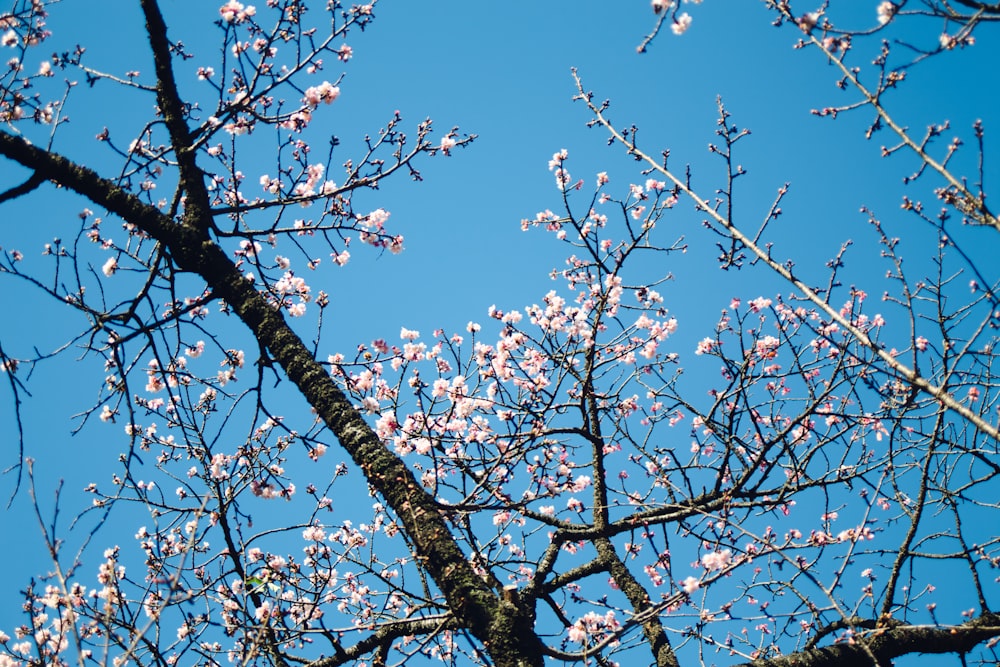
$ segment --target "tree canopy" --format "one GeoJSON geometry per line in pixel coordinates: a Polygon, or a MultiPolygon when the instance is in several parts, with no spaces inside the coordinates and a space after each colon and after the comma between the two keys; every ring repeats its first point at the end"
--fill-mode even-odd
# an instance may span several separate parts
{"type": "MultiPolygon", "coordinates": [[[[477,248],[439,247],[423,275],[387,277],[381,266],[405,251],[420,228],[401,233],[392,212],[402,181],[443,180],[490,139],[379,108],[379,129],[345,127],[335,113],[350,90],[403,91],[407,83],[339,75],[397,4],[268,0],[257,6],[231,0],[215,8],[141,0],[100,22],[123,33],[122,62],[89,62],[86,32],[49,30],[71,1],[14,0],[0,21],[7,66],[0,83],[1,280],[20,302],[46,301],[76,333],[53,344],[20,312],[0,332],[12,509],[34,511],[47,557],[0,618],[22,620],[0,630],[0,665],[382,665],[436,661],[460,665],[892,665],[940,653],[963,665],[998,661],[998,387],[992,376],[1000,308],[995,252],[1000,223],[987,197],[988,135],[998,105],[976,110],[972,127],[910,127],[940,98],[973,94],[922,87],[922,73],[958,61],[985,88],[997,80],[990,54],[1000,5],[969,0],[821,3],[763,1],[753,11],[792,58],[812,58],[830,97],[786,130],[809,153],[812,132],[882,159],[879,207],[851,190],[804,202],[794,199],[798,178],[823,183],[852,167],[814,155],[815,170],[787,175],[765,194],[740,189],[752,167],[751,132],[720,96],[706,161],[680,153],[599,93],[602,83],[574,68],[565,113],[578,112],[610,165],[578,161],[575,146],[549,146],[547,201],[521,201],[517,181],[482,183],[482,207],[501,197],[534,212],[508,221],[544,250],[551,273],[539,277],[530,306],[495,300],[525,264],[484,235],[477,248]],[[101,473],[84,488],[90,505],[76,506],[34,472],[60,449],[33,439],[31,396],[52,366],[87,395],[44,410],[84,442],[101,473]],[[440,317],[469,323],[421,331],[404,321],[375,339],[356,339],[361,321],[392,300],[440,303],[440,317]],[[867,229],[817,261],[812,241],[838,232],[831,201],[855,197],[867,229]],[[725,301],[698,304],[712,318],[696,323],[675,305],[701,281],[740,287],[725,301]],[[339,313],[337,271],[358,265],[372,289],[339,313]],[[473,290],[493,307],[457,314],[449,290],[473,290]],[[478,276],[449,271],[449,252],[470,254],[478,276]],[[99,114],[96,137],[80,134],[74,111],[99,114]]],[[[693,30],[727,39],[706,3],[654,0],[634,25],[633,59],[660,59],[662,76],[637,98],[652,108],[669,104],[671,71],[698,56],[684,48],[693,30]]],[[[506,91],[495,103],[530,119],[531,102],[506,91]]],[[[774,89],[762,75],[758,101],[766,116],[774,89]]],[[[379,54],[392,62],[414,57],[389,45],[379,54]]],[[[427,217],[451,215],[443,202],[422,211],[427,217]]]]}

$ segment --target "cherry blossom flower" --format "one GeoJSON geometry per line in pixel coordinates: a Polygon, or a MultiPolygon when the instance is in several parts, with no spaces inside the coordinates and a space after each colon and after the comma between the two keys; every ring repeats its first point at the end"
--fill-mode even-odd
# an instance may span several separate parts
{"type": "Polygon", "coordinates": [[[877,8],[877,17],[880,25],[884,25],[888,23],[896,13],[897,9],[896,5],[892,2],[888,1],[884,1],[879,4],[877,8]]]}
{"type": "Polygon", "coordinates": [[[695,354],[700,355],[709,353],[713,351],[717,345],[715,340],[709,337],[706,337],[699,342],[696,349],[695,354]]]}
{"type": "Polygon", "coordinates": [[[702,565],[709,571],[715,571],[723,569],[731,563],[732,559],[732,552],[728,549],[709,553],[703,555],[701,559],[702,565]]]}
{"type": "Polygon", "coordinates": [[[681,587],[684,592],[690,595],[700,588],[700,581],[698,578],[691,576],[687,576],[681,583],[681,587]]]}
{"type": "Polygon", "coordinates": [[[224,22],[229,23],[241,23],[256,14],[256,9],[253,5],[245,6],[241,3],[235,0],[231,0],[220,7],[219,12],[224,22]]]}
{"type": "Polygon", "coordinates": [[[658,14],[665,10],[670,8],[673,4],[673,0],[652,0],[651,5],[654,13],[658,14]]]}
{"type": "Polygon", "coordinates": [[[326,531],[320,526],[314,525],[305,529],[302,534],[303,539],[307,541],[323,542],[326,538],[326,531]]]}
{"type": "Polygon", "coordinates": [[[320,103],[330,104],[338,98],[340,94],[340,88],[327,81],[325,81],[318,86],[311,87],[306,90],[303,100],[309,107],[314,108],[318,107],[320,103]]]}
{"type": "Polygon", "coordinates": [[[775,337],[769,335],[755,342],[755,354],[761,359],[771,359],[776,356],[780,341],[775,337]]]}
{"type": "Polygon", "coordinates": [[[688,29],[692,21],[692,17],[688,13],[684,12],[678,16],[672,24],[671,29],[674,34],[679,36],[685,33],[688,29]]]}
{"type": "Polygon", "coordinates": [[[582,643],[586,642],[589,636],[604,632],[617,630],[622,625],[615,619],[615,613],[612,609],[602,616],[593,611],[589,612],[567,629],[567,635],[569,640],[576,643],[582,643]]]}
{"type": "Polygon", "coordinates": [[[561,165],[568,157],[568,153],[567,149],[562,149],[558,152],[553,154],[553,158],[549,161],[548,166],[549,170],[552,171],[561,166],[561,165]]]}
{"type": "Polygon", "coordinates": [[[802,31],[807,33],[816,27],[820,16],[820,12],[813,12],[802,15],[797,21],[798,25],[802,31]]]}

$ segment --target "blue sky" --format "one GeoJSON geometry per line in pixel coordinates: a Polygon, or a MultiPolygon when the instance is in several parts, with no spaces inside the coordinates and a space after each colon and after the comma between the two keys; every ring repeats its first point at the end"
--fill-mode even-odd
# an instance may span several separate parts
{"type": "MultiPolygon", "coordinates": [[[[866,110],[833,120],[810,116],[811,109],[855,99],[834,86],[838,74],[813,51],[794,50],[795,29],[772,27],[763,3],[710,0],[687,8],[695,19],[686,35],[661,34],[645,55],[634,50],[654,22],[645,0],[520,3],[382,1],[371,29],[348,39],[355,56],[348,64],[328,63],[331,80],[343,70],[342,95],[313,131],[316,136],[333,133],[341,139],[345,156],[398,109],[410,126],[429,116],[441,134],[455,125],[479,137],[469,148],[422,163],[423,183],[391,178],[380,191],[361,194],[357,200],[390,210],[392,228],[406,236],[406,251],[397,257],[356,250],[349,265],[321,276],[332,303],[324,346],[333,353],[407,328],[461,330],[468,320],[482,320],[491,303],[507,309],[535,302],[552,287],[546,274],[562,262],[564,250],[539,231],[521,232],[519,221],[560,202],[547,162],[555,151],[568,149],[572,174],[592,184],[596,172],[607,171],[618,188],[644,179],[618,147],[608,148],[602,131],[585,127],[589,117],[584,105],[575,102],[570,67],[576,67],[588,88],[613,101],[610,115],[619,125],[638,124],[641,142],[653,153],[669,146],[673,165],[691,164],[694,186],[708,193],[720,184],[721,164],[706,151],[716,126],[716,95],[721,95],[735,122],[754,131],[740,146],[749,175],[738,182],[739,214],[749,221],[762,219],[779,186],[792,182],[783,217],[769,228],[777,256],[793,258],[804,277],[822,282],[825,263],[848,237],[858,242],[848,260],[850,279],[877,295],[884,270],[860,205],[872,207],[917,249],[930,237],[898,213],[903,177],[916,166],[909,157],[880,158],[881,135],[866,143],[862,135],[871,115],[866,110]]],[[[36,457],[44,507],[55,479],[66,479],[65,516],[87,501],[78,491],[96,475],[108,475],[108,453],[124,447],[93,426],[71,438],[72,417],[95,401],[102,370],[70,354],[38,368],[28,387],[35,394],[24,406],[28,455],[36,457]]],[[[889,103],[906,124],[916,128],[950,119],[955,132],[965,134],[976,117],[994,128],[1000,116],[996,68],[984,64],[1000,62],[996,29],[980,32],[978,45],[922,64],[889,103]]],[[[673,219],[671,232],[691,242],[691,251],[670,259],[675,281],[662,289],[668,307],[681,323],[677,346],[690,352],[734,295],[746,299],[787,290],[762,272],[722,273],[696,213],[686,208],[673,219]]],[[[135,2],[102,2],[100,14],[85,0],[66,0],[53,7],[50,25],[58,49],[85,44],[89,66],[119,74],[131,69],[152,72],[135,2]]],[[[88,91],[82,83],[70,96],[66,109],[73,121],[56,137],[56,149],[99,169],[116,165],[91,139],[106,125],[123,138],[147,118],[153,100],[138,95],[122,96],[108,85],[88,91]]],[[[31,253],[57,233],[61,216],[72,231],[81,203],[56,193],[41,212],[32,198],[5,206],[2,247],[31,253]]],[[[50,351],[82,328],[62,305],[32,300],[28,319],[7,317],[0,324],[0,339],[11,356],[28,355],[33,345],[50,351]]],[[[190,65],[213,64],[215,3],[163,1],[171,33],[196,55],[190,65]]],[[[41,557],[27,495],[21,493],[0,521],[5,535],[24,535],[23,551],[41,557]]],[[[0,583],[0,600],[8,600],[45,561],[16,565],[8,554],[3,561],[15,566],[0,583]]],[[[874,27],[876,2],[847,1],[850,25],[874,27]]],[[[13,463],[10,396],[0,403],[4,467],[13,463]]],[[[23,284],[5,284],[0,302],[8,313],[23,312],[23,284]]],[[[904,38],[934,44],[940,24],[912,24],[904,38]]],[[[10,628],[16,618],[11,604],[0,605],[0,627],[10,628]]],[[[21,175],[0,162],[0,181],[5,187],[21,175]]],[[[972,246],[985,255],[998,248],[993,239],[972,246]]],[[[0,477],[0,497],[8,498],[14,480],[0,477]]],[[[125,524],[123,541],[129,541],[134,527],[125,524]]]]}

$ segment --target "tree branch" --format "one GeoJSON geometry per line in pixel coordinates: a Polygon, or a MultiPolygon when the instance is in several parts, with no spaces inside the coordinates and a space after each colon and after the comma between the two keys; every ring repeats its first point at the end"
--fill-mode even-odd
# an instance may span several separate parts
{"type": "Polygon", "coordinates": [[[45,179],[35,172],[22,184],[11,188],[0,194],[0,204],[24,195],[38,188],[43,183],[45,179]]]}
{"type": "MultiPolygon", "coordinates": [[[[47,152],[5,132],[0,132],[0,153],[75,192],[133,224],[165,246],[180,269],[200,275],[216,295],[226,301],[272,355],[352,458],[370,483],[399,517],[415,549],[415,554],[444,595],[456,619],[486,645],[497,666],[542,665],[542,643],[533,629],[534,611],[503,602],[488,584],[472,569],[454,538],[433,497],[427,493],[403,461],[385,446],[280,313],[269,305],[221,248],[208,235],[209,224],[201,218],[181,225],[87,167],[83,167],[56,153],[47,152]]],[[[189,204],[184,215],[186,223],[193,209],[189,204]]]]}
{"type": "Polygon", "coordinates": [[[662,174],[680,191],[694,202],[698,210],[704,212],[778,275],[790,284],[800,290],[805,297],[863,346],[879,357],[886,365],[905,379],[907,383],[928,394],[945,407],[952,410],[994,440],[1000,440],[1000,429],[983,418],[948,392],[947,388],[935,385],[912,368],[905,365],[853,324],[806,284],[795,276],[788,267],[772,258],[768,250],[760,247],[729,220],[717,212],[714,207],[691,189],[688,184],[640,149],[620,133],[605,116],[602,109],[593,102],[591,94],[584,91],[582,82],[574,70],[573,74],[578,90],[577,99],[583,100],[595,116],[597,124],[604,126],[615,141],[624,145],[632,156],[650,166],[652,171],[662,174]]]}
{"type": "Polygon", "coordinates": [[[877,629],[863,636],[855,637],[852,643],[841,643],[768,659],[756,660],[738,667],[840,667],[844,665],[868,665],[873,654],[880,664],[889,665],[890,661],[901,656],[914,653],[943,654],[948,653],[965,654],[984,641],[1000,636],[1000,615],[988,613],[959,626],[920,626],[902,625],[877,629]]]}

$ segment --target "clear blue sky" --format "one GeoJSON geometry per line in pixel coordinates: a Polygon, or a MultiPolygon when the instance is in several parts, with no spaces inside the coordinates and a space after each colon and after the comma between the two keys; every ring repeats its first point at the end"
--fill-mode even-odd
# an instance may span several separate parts
{"type": "MultiPolygon", "coordinates": [[[[608,171],[617,187],[644,180],[618,147],[608,148],[601,130],[586,128],[587,109],[575,102],[570,68],[574,66],[597,97],[612,99],[611,116],[620,125],[636,123],[647,150],[670,147],[673,164],[691,164],[696,185],[707,194],[720,183],[721,164],[707,153],[707,143],[715,141],[716,95],[722,95],[735,123],[753,129],[740,160],[750,172],[736,187],[742,217],[761,220],[778,187],[792,182],[783,217],[771,228],[777,256],[793,258],[805,277],[822,282],[825,263],[849,237],[859,244],[849,259],[851,280],[879,295],[884,271],[860,206],[869,206],[889,220],[898,218],[901,178],[916,166],[908,157],[880,158],[881,135],[866,143],[861,133],[871,117],[867,110],[832,121],[811,116],[810,109],[855,99],[834,86],[838,74],[813,51],[794,51],[795,30],[773,28],[761,1],[711,0],[685,8],[695,17],[689,32],[677,38],[666,30],[643,56],[634,51],[655,20],[646,0],[502,3],[381,1],[371,29],[348,39],[355,56],[348,64],[327,63],[331,79],[344,71],[341,96],[313,132],[337,134],[348,152],[399,109],[411,127],[428,115],[442,134],[455,125],[480,137],[467,149],[422,163],[423,183],[393,178],[380,191],[359,195],[354,207],[389,209],[392,228],[406,236],[406,251],[398,257],[354,249],[350,265],[322,276],[332,300],[324,352],[347,351],[360,342],[397,336],[399,328],[461,330],[468,320],[483,319],[490,304],[512,309],[536,302],[552,287],[546,274],[563,261],[563,249],[541,232],[520,232],[520,220],[560,203],[547,160],[562,147],[570,151],[569,171],[591,183],[598,171],[608,171]]],[[[79,491],[96,476],[107,477],[114,452],[125,446],[97,425],[71,438],[72,416],[92,404],[103,372],[90,361],[71,363],[72,353],[37,369],[28,386],[34,395],[24,406],[28,455],[36,457],[44,507],[49,508],[54,480],[66,479],[65,517],[87,500],[79,491]]],[[[949,118],[955,131],[968,136],[971,123],[981,117],[994,134],[1000,126],[999,41],[995,30],[980,32],[978,45],[919,66],[889,103],[904,123],[917,128],[949,118]]],[[[671,224],[693,244],[686,256],[672,255],[674,282],[662,289],[668,309],[681,321],[677,347],[689,353],[733,295],[747,299],[786,290],[761,272],[722,273],[696,213],[688,209],[671,224]]],[[[65,0],[51,9],[52,51],[87,46],[87,65],[121,75],[127,70],[152,71],[136,1],[109,1],[65,0]]],[[[73,121],[56,138],[56,149],[97,169],[116,165],[92,139],[106,124],[122,138],[148,118],[152,99],[123,98],[109,85],[89,91],[83,83],[68,97],[67,112],[73,121]]],[[[30,298],[26,309],[23,284],[4,280],[0,301],[8,316],[0,320],[0,339],[11,356],[28,356],[33,345],[50,351],[83,328],[61,305],[30,298]]],[[[0,518],[0,531],[20,547],[3,555],[6,575],[0,583],[0,629],[21,622],[11,601],[30,575],[45,567],[27,497],[23,492],[0,518]]],[[[82,203],[56,196],[42,212],[34,198],[4,206],[1,246],[33,254],[65,224],[69,234],[82,203]]],[[[215,2],[163,0],[171,34],[195,54],[192,65],[215,65],[215,2]]],[[[15,463],[11,401],[7,394],[0,404],[0,466],[15,463]]],[[[875,1],[848,0],[852,27],[875,26],[875,1]]],[[[905,38],[933,45],[940,26],[915,24],[905,38]]],[[[909,220],[899,218],[896,233],[927,239],[909,220]]],[[[21,175],[0,162],[0,184],[7,187],[21,175]]],[[[14,480],[0,476],[0,499],[8,498],[14,480]]],[[[123,520],[121,543],[129,542],[135,527],[123,520]]],[[[996,253],[993,238],[976,250],[996,253]]]]}

